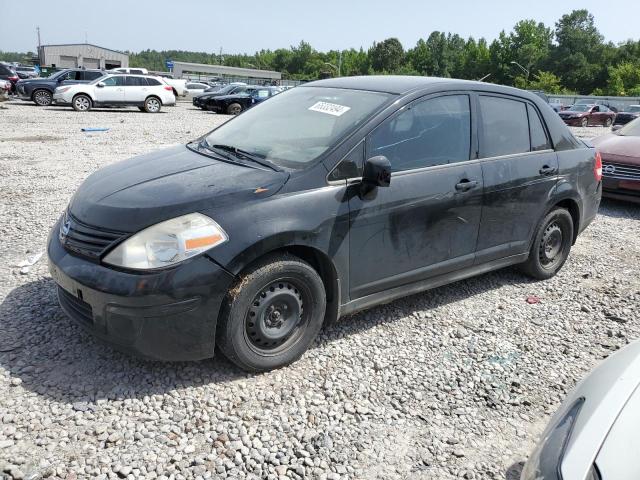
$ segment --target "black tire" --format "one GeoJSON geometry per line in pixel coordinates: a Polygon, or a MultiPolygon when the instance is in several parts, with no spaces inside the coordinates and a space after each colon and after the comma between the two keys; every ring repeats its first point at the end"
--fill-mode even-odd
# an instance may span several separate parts
{"type": "Polygon", "coordinates": [[[32,95],[32,99],[36,105],[41,106],[51,106],[53,99],[52,93],[47,90],[43,89],[36,89],[32,95]]]}
{"type": "Polygon", "coordinates": [[[527,261],[521,265],[521,270],[528,275],[536,279],[543,280],[553,277],[561,269],[568,257],[573,241],[574,229],[573,220],[569,212],[563,208],[555,208],[545,216],[538,226],[527,261]]]}
{"type": "Polygon", "coordinates": [[[82,112],[91,110],[92,106],[92,102],[91,98],[87,95],[83,94],[79,94],[74,96],[72,100],[72,106],[74,110],[78,111],[82,111],[82,112]]]}
{"type": "Polygon", "coordinates": [[[226,110],[227,114],[232,115],[237,115],[241,113],[243,109],[241,104],[234,102],[229,105],[226,110]]]}
{"type": "Polygon", "coordinates": [[[145,101],[144,106],[144,111],[148,113],[159,113],[162,107],[162,103],[161,100],[157,97],[153,96],[149,96],[145,101]]]}
{"type": "Polygon", "coordinates": [[[588,127],[588,117],[587,119],[586,117],[581,120],[581,126],[584,127],[588,127]]]}
{"type": "Polygon", "coordinates": [[[607,118],[604,125],[606,126],[604,127],[611,127],[611,126],[613,122],[611,118],[607,118]]]}
{"type": "Polygon", "coordinates": [[[217,327],[217,345],[228,359],[244,370],[255,372],[272,370],[289,364],[300,358],[315,338],[323,324],[326,306],[326,295],[323,283],[317,272],[308,264],[297,257],[289,255],[274,255],[264,259],[244,273],[237,284],[230,290],[217,327]]]}

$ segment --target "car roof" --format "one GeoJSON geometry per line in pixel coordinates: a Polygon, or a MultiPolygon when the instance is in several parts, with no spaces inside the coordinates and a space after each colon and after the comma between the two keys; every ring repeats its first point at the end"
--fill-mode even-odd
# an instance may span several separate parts
{"type": "Polygon", "coordinates": [[[437,85],[447,84],[449,85],[454,84],[459,86],[464,89],[470,89],[481,86],[483,90],[493,91],[497,93],[512,93],[516,90],[521,96],[524,92],[534,97],[533,93],[504,86],[489,83],[474,81],[434,77],[408,76],[386,75],[367,76],[343,77],[308,82],[299,87],[322,87],[374,91],[395,94],[403,94],[437,85]]]}

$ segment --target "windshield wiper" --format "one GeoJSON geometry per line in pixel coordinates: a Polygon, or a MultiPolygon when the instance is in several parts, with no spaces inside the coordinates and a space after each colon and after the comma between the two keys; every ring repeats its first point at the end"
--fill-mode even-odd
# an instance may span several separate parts
{"type": "Polygon", "coordinates": [[[250,160],[263,166],[276,171],[282,171],[276,165],[269,161],[263,156],[258,155],[258,154],[246,151],[233,146],[220,144],[209,145],[205,140],[204,142],[207,148],[220,150],[234,154],[238,158],[242,158],[250,160]]]}

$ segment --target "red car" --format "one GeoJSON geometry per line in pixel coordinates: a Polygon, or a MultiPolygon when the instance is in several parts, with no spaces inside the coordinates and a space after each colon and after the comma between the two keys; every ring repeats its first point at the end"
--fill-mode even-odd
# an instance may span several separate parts
{"type": "Polygon", "coordinates": [[[616,117],[616,113],[611,110],[607,107],[603,105],[596,105],[576,104],[561,112],[557,113],[568,126],[579,126],[586,127],[592,125],[602,125],[608,127],[612,125],[616,117]]]}
{"type": "Polygon", "coordinates": [[[603,188],[603,196],[640,203],[640,119],[637,119],[611,133],[595,138],[592,142],[601,155],[602,160],[603,188]]]}

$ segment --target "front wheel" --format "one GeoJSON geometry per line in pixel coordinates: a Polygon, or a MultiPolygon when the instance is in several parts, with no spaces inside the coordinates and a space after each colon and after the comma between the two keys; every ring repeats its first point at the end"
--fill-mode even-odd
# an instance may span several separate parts
{"type": "Polygon", "coordinates": [[[588,120],[587,118],[583,118],[581,121],[581,126],[583,127],[587,127],[588,125],[588,120]]]}
{"type": "Polygon", "coordinates": [[[161,109],[161,102],[158,98],[154,97],[148,97],[145,101],[144,106],[144,110],[148,113],[158,113],[161,109]]]}
{"type": "Polygon", "coordinates": [[[290,364],[302,356],[317,335],[323,323],[326,305],[326,296],[324,286],[319,275],[310,265],[298,258],[290,255],[278,255],[266,259],[250,269],[230,291],[218,325],[217,344],[228,359],[243,369],[249,371],[267,371],[290,364]]]}
{"type": "Polygon", "coordinates": [[[607,118],[605,122],[605,127],[611,127],[612,123],[612,119],[611,118],[607,118]]]}
{"type": "Polygon", "coordinates": [[[91,109],[92,105],[91,98],[83,94],[79,94],[74,97],[72,101],[72,106],[74,110],[79,111],[87,111],[91,109]]]}
{"type": "Polygon", "coordinates": [[[237,115],[241,113],[242,111],[242,105],[238,103],[231,103],[227,108],[227,114],[232,115],[237,115]]]}
{"type": "Polygon", "coordinates": [[[35,104],[39,106],[50,106],[52,103],[52,93],[47,90],[40,89],[34,92],[32,97],[35,104]]]}
{"type": "Polygon", "coordinates": [[[544,280],[553,277],[561,269],[568,257],[573,241],[574,228],[572,217],[566,209],[556,208],[545,216],[538,226],[527,261],[521,267],[522,271],[535,279],[544,280]]]}

